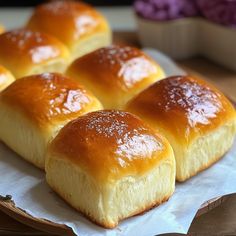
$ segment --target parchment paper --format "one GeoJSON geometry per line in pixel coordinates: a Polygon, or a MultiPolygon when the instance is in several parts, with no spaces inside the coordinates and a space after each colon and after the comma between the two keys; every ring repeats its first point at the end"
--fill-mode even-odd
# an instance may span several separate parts
{"type": "MultiPolygon", "coordinates": [[[[236,192],[236,141],[232,148],[225,157],[209,169],[201,173],[182,184],[177,184],[175,193],[168,202],[161,205],[142,215],[130,218],[121,222],[117,228],[113,230],[107,230],[95,225],[86,219],[79,213],[74,210],[58,197],[49,187],[45,181],[45,177],[44,172],[29,164],[20,158],[0,142],[0,194],[4,196],[8,194],[12,196],[16,206],[22,208],[30,214],[35,217],[47,219],[53,222],[64,224],[72,228],[75,233],[81,236],[93,235],[96,236],[104,235],[111,236],[119,235],[150,236],[165,233],[187,233],[189,227],[199,207],[206,201],[215,197],[224,195],[236,192]]],[[[146,52],[156,59],[166,71],[167,75],[184,74],[184,71],[180,70],[173,62],[163,55],[147,48],[146,52]]]]}

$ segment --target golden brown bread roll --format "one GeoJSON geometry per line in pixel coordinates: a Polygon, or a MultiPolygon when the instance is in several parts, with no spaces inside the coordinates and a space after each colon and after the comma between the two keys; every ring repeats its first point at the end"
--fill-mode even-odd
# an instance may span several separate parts
{"type": "Polygon", "coordinates": [[[127,110],[138,115],[146,121],[155,129],[161,131],[170,142],[175,152],[177,180],[183,181],[198,173],[200,171],[210,166],[224,155],[228,151],[232,144],[236,130],[236,112],[232,105],[224,95],[211,85],[202,80],[187,76],[177,76],[167,78],[156,83],[135,97],[127,106],[127,110]]]}
{"type": "Polygon", "coordinates": [[[42,33],[34,31],[22,29],[18,29],[7,32],[0,35],[0,63],[12,72],[16,78],[19,78],[27,75],[40,73],[45,72],[64,72],[65,69],[68,63],[69,53],[67,48],[58,40],[52,36],[42,33]]]}
{"type": "Polygon", "coordinates": [[[55,36],[67,45],[70,50],[71,54],[71,61],[98,48],[106,46],[111,43],[111,31],[107,21],[103,16],[92,7],[85,3],[73,1],[52,1],[52,2],[40,5],[35,10],[27,25],[28,28],[45,32],[55,36]]]}
{"type": "Polygon", "coordinates": [[[115,45],[99,49],[76,60],[69,66],[66,73],[76,79],[83,84],[95,94],[107,109],[121,109],[126,103],[129,100],[135,95],[156,81],[161,79],[164,77],[164,73],[158,64],[140,50],[129,46],[124,46],[115,45]]]}
{"type": "Polygon", "coordinates": [[[97,110],[102,108],[100,102],[91,94],[87,91],[77,82],[60,74],[52,73],[43,73],[45,74],[34,75],[17,80],[0,94],[0,139],[7,145],[26,160],[41,168],[44,168],[45,156],[45,152],[48,144],[61,128],[69,121],[76,118],[81,115],[91,111],[97,110]]]}
{"type": "Polygon", "coordinates": [[[89,113],[80,117],[66,125],[59,133],[49,146],[46,158],[46,179],[50,186],[63,198],[71,205],[85,215],[94,222],[106,228],[113,228],[118,225],[119,221],[126,218],[143,212],[169,199],[174,190],[175,182],[175,161],[172,148],[167,140],[151,129],[142,121],[137,117],[127,112],[111,110],[104,110],[89,113]]]}
{"type": "Polygon", "coordinates": [[[3,90],[13,82],[15,81],[15,79],[13,75],[12,75],[10,71],[7,70],[7,69],[0,65],[0,93],[3,90]]]}

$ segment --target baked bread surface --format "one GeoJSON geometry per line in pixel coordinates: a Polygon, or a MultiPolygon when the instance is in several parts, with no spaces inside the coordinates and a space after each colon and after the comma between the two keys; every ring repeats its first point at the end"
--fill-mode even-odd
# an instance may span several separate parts
{"type": "Polygon", "coordinates": [[[48,144],[62,127],[71,120],[76,118],[81,115],[91,111],[102,109],[100,102],[89,92],[82,87],[78,82],[60,74],[56,73],[47,73],[43,74],[30,76],[17,80],[0,94],[0,115],[1,119],[0,126],[0,139],[21,156],[39,167],[44,169],[45,154],[45,150],[48,144]]]}
{"type": "Polygon", "coordinates": [[[129,102],[126,108],[129,111],[140,116],[154,128],[161,131],[168,139],[174,149],[177,163],[177,179],[182,181],[194,175],[201,170],[208,167],[222,157],[225,153],[232,146],[233,140],[236,130],[236,116],[234,107],[224,95],[210,84],[202,80],[188,76],[173,76],[157,82],[136,96],[133,100],[129,102]],[[185,159],[188,162],[183,165],[185,159]]]}
{"type": "Polygon", "coordinates": [[[5,67],[10,70],[17,79],[24,76],[45,72],[63,72],[68,64],[69,54],[68,50],[64,44],[54,37],[41,32],[34,31],[26,29],[19,29],[15,30],[9,31],[0,35],[0,63],[5,67]]]}
{"type": "Polygon", "coordinates": [[[69,76],[73,76],[77,80],[82,83],[96,95],[107,109],[122,109],[128,100],[153,83],[160,79],[164,78],[164,73],[160,66],[144,53],[140,50],[134,47],[117,45],[114,45],[99,49],[76,60],[70,65],[66,72],[69,76]]]}
{"type": "Polygon", "coordinates": [[[109,110],[103,110],[89,113],[67,124],[58,134],[49,147],[46,160],[46,174],[49,185],[69,203],[74,207],[86,215],[91,220],[107,228],[112,228],[116,226],[120,220],[142,212],[168,199],[172,194],[174,190],[175,174],[175,162],[172,149],[167,140],[151,129],[142,121],[128,112],[109,110]]]}
{"type": "Polygon", "coordinates": [[[53,35],[59,39],[68,46],[71,52],[72,60],[94,50],[100,47],[106,46],[111,43],[111,31],[107,21],[101,14],[88,4],[82,2],[70,1],[53,1],[48,3],[43,4],[36,7],[26,27],[32,29],[41,31],[53,35]]]}

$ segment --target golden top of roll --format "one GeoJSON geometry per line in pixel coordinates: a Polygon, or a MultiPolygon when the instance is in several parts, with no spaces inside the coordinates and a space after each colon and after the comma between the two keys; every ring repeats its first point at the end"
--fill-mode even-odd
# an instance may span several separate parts
{"type": "Polygon", "coordinates": [[[59,39],[67,45],[71,50],[71,48],[76,40],[79,39],[85,38],[91,34],[106,31],[109,27],[104,17],[92,7],[85,3],[73,1],[53,1],[48,3],[40,5],[36,8],[33,14],[28,23],[27,27],[33,29],[39,30],[53,35],[59,39]]]}
{"type": "Polygon", "coordinates": [[[0,102],[12,107],[16,110],[21,112],[28,117],[28,119],[35,123],[42,128],[48,125],[59,122],[69,120],[87,112],[96,110],[102,108],[99,101],[76,81],[57,73],[43,73],[45,74],[34,75],[18,79],[0,94],[0,102]]]}
{"type": "Polygon", "coordinates": [[[92,112],[80,117],[66,125],[59,133],[54,140],[49,148],[50,155],[60,158],[64,158],[88,173],[98,181],[112,181],[125,176],[134,175],[140,176],[155,167],[156,164],[171,153],[171,149],[167,141],[156,133],[137,117],[127,112],[111,110],[103,110],[101,111],[92,112]]]}
{"type": "Polygon", "coordinates": [[[132,112],[148,120],[152,125],[158,129],[158,127],[163,129],[167,132],[169,131],[175,136],[177,141],[187,143],[197,136],[205,134],[226,122],[231,121],[236,118],[235,108],[223,94],[211,85],[202,80],[188,76],[173,76],[157,82],[138,95],[131,101],[127,104],[127,110],[132,112]]]}
{"type": "MultiPolygon", "coordinates": [[[[23,29],[18,29],[7,32],[0,35],[0,63],[7,68],[14,74],[16,78],[39,72],[43,68],[47,71],[46,65],[49,64],[62,62],[67,63],[68,58],[69,54],[67,48],[58,40],[52,36],[42,33],[34,31],[23,29]]],[[[53,69],[56,70],[56,68],[53,69]]]]}
{"type": "Polygon", "coordinates": [[[15,81],[15,79],[13,75],[12,75],[10,71],[7,70],[7,69],[0,65],[0,93],[3,90],[13,82],[15,81]]]}
{"type": "Polygon", "coordinates": [[[154,82],[164,77],[164,73],[158,64],[157,64],[149,57],[140,50],[129,46],[112,45],[112,46],[99,49],[76,60],[70,65],[66,73],[81,82],[97,96],[103,104],[105,108],[111,109],[112,108],[120,109],[130,99],[139,92],[147,87],[154,82]]]}
{"type": "Polygon", "coordinates": [[[4,32],[5,30],[4,26],[0,24],[0,34],[4,32]]]}

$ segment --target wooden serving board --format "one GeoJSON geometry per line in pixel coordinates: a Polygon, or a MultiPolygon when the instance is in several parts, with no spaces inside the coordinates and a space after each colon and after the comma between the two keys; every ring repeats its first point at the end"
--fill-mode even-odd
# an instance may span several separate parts
{"type": "MultiPolygon", "coordinates": [[[[68,227],[65,225],[56,223],[43,219],[36,218],[28,214],[28,213],[21,209],[16,207],[13,201],[9,198],[0,197],[0,210],[11,217],[12,218],[24,224],[34,228],[38,230],[46,232],[50,234],[57,235],[66,235],[70,236],[75,235],[70,227],[68,227]]],[[[210,200],[201,205],[195,217],[199,217],[199,216],[208,212],[214,208],[218,206],[224,201],[226,200],[227,196],[223,196],[225,197],[218,197],[210,200]]]]}

